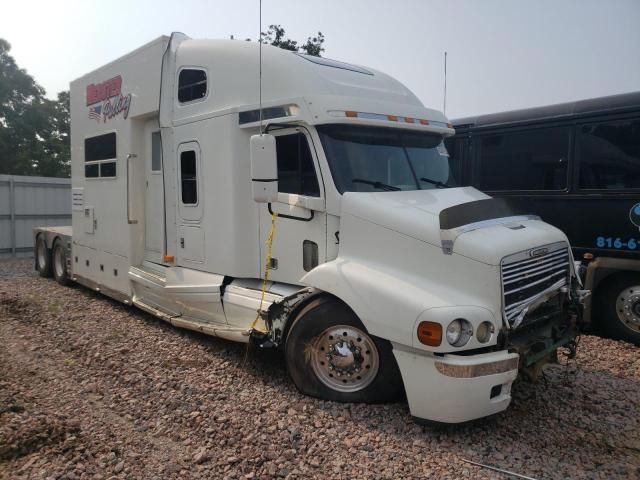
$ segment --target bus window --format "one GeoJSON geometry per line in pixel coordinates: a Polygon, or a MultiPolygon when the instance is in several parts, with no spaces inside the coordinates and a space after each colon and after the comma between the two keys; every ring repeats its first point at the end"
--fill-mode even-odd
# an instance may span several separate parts
{"type": "Polygon", "coordinates": [[[569,127],[553,127],[510,133],[492,134],[478,137],[478,159],[479,189],[488,191],[541,190],[559,191],[567,189],[567,165],[570,131],[569,127]]]}
{"type": "Polygon", "coordinates": [[[579,184],[581,189],[596,189],[617,190],[640,189],[640,118],[631,120],[604,122],[579,126],[579,135],[577,141],[577,150],[580,161],[579,172],[579,184]]]}

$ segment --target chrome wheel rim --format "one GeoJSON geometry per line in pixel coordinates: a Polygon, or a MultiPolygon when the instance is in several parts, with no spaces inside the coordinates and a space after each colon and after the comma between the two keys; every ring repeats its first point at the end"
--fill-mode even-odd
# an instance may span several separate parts
{"type": "Polygon", "coordinates": [[[56,247],[54,251],[54,266],[55,272],[57,277],[60,278],[64,276],[64,255],[61,247],[56,247]]]}
{"type": "Polygon", "coordinates": [[[313,339],[311,347],[311,366],[318,379],[326,386],[336,391],[348,393],[361,390],[368,386],[375,378],[379,369],[379,354],[375,344],[371,337],[359,329],[351,326],[343,325],[339,325],[329,328],[313,339]]]}
{"type": "Polygon", "coordinates": [[[616,302],[616,312],[621,323],[631,330],[637,333],[640,333],[640,285],[626,287],[618,296],[616,302]]]}
{"type": "Polygon", "coordinates": [[[37,260],[39,268],[43,271],[46,266],[46,248],[44,242],[45,241],[39,240],[37,244],[37,260]]]}

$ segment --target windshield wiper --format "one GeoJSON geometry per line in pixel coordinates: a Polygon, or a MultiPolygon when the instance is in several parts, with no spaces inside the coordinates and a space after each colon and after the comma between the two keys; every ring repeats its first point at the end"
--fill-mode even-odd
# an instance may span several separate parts
{"type": "Polygon", "coordinates": [[[427,178],[421,176],[420,181],[421,181],[432,184],[439,188],[450,188],[450,186],[445,183],[427,178]]]}
{"type": "Polygon", "coordinates": [[[398,187],[392,186],[378,181],[374,181],[363,179],[357,178],[351,179],[352,183],[361,183],[373,186],[375,188],[381,189],[387,191],[397,191],[402,190],[398,187]]]}

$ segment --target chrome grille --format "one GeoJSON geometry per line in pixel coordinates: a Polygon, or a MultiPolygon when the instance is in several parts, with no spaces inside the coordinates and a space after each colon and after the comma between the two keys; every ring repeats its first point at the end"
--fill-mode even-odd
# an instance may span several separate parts
{"type": "Polygon", "coordinates": [[[563,241],[506,257],[502,262],[501,267],[504,313],[507,320],[513,327],[517,327],[528,313],[547,300],[558,293],[560,288],[568,284],[570,261],[571,261],[567,245],[563,241]]]}

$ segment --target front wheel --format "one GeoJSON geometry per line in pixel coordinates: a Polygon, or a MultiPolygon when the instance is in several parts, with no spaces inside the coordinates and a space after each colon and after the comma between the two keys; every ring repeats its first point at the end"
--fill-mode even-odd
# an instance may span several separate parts
{"type": "Polygon", "coordinates": [[[377,403],[397,400],[403,392],[402,380],[389,342],[370,335],[352,310],[339,300],[329,297],[321,297],[309,303],[294,319],[285,344],[285,353],[287,368],[296,386],[302,393],[327,400],[343,402],[354,402],[377,403]]]}
{"type": "Polygon", "coordinates": [[[598,321],[606,334],[613,338],[627,341],[640,346],[640,274],[622,274],[613,278],[597,293],[596,306],[596,313],[598,317],[598,321]]]}

